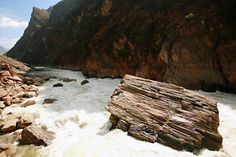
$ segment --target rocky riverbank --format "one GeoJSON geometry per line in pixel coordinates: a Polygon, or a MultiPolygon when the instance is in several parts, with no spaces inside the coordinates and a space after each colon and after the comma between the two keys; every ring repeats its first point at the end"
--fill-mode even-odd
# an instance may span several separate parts
{"type": "Polygon", "coordinates": [[[49,131],[40,125],[35,123],[35,119],[39,119],[39,114],[25,113],[14,113],[10,112],[2,114],[7,107],[12,106],[18,106],[25,107],[36,104],[34,100],[27,100],[38,95],[38,90],[37,86],[41,85],[45,81],[49,78],[41,77],[25,77],[23,74],[31,69],[24,64],[10,58],[4,56],[0,56],[0,114],[1,112],[0,119],[0,157],[14,157],[16,154],[16,149],[17,145],[33,144],[38,145],[42,145],[47,146],[54,137],[54,133],[49,131]]]}
{"type": "MultiPolygon", "coordinates": [[[[123,156],[130,157],[136,156],[141,157],[145,156],[152,157],[160,156],[165,157],[171,156],[176,157],[182,156],[189,157],[197,157],[193,153],[185,151],[178,151],[158,143],[150,143],[137,140],[127,135],[127,132],[124,132],[119,129],[110,130],[111,124],[109,121],[110,114],[105,109],[107,101],[119,83],[121,79],[100,79],[92,78],[88,79],[89,83],[82,85],[80,84],[86,79],[80,72],[48,68],[41,68],[27,75],[42,76],[46,76],[51,79],[36,87],[40,90],[37,91],[38,96],[27,100],[34,100],[37,104],[26,107],[22,107],[16,104],[5,108],[3,112],[5,116],[8,113],[18,113],[23,114],[30,113],[36,116],[35,123],[41,125],[51,131],[55,132],[55,138],[50,145],[46,147],[42,146],[24,145],[25,146],[17,145],[17,156],[22,157],[89,157],[93,156],[102,157],[112,156],[117,157],[123,156]],[[50,104],[44,101],[50,98],[56,100],[50,104]],[[52,87],[60,82],[64,86],[52,87]],[[65,82],[63,81],[76,80],[76,81],[65,82]],[[62,79],[66,77],[72,79],[62,79]]],[[[234,157],[236,144],[235,140],[236,136],[235,131],[236,112],[235,107],[235,95],[220,92],[214,93],[200,93],[213,98],[219,102],[217,105],[219,110],[219,122],[220,124],[218,129],[223,138],[222,148],[218,151],[210,151],[206,149],[201,149],[198,155],[200,157],[213,157],[217,156],[234,157]]],[[[30,132],[35,129],[29,128],[30,132]]]]}

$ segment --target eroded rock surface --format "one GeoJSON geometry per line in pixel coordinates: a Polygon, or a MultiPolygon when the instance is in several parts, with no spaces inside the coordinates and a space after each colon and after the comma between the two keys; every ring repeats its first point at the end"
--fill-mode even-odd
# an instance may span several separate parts
{"type": "Polygon", "coordinates": [[[181,150],[185,149],[191,151],[198,150],[202,148],[206,148],[212,150],[219,150],[222,146],[222,136],[218,133],[219,119],[217,105],[216,101],[215,101],[184,88],[176,85],[158,82],[129,75],[125,75],[125,76],[121,83],[114,92],[110,99],[106,109],[112,114],[110,118],[114,128],[118,128],[128,132],[128,134],[138,139],[151,142],[158,142],[176,149],[181,150]]]}

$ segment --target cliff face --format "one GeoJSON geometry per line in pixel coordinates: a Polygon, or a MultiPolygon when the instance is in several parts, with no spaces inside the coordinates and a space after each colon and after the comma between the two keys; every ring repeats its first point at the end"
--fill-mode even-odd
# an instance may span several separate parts
{"type": "Polygon", "coordinates": [[[31,64],[50,65],[58,65],[82,70],[84,74],[91,76],[108,77],[120,77],[127,73],[157,80],[169,82],[193,89],[213,90],[217,89],[232,90],[236,90],[236,55],[235,51],[236,47],[236,22],[235,18],[236,6],[236,2],[232,0],[225,1],[221,0],[126,0],[64,0],[47,10],[41,10],[34,8],[29,26],[25,31],[24,35],[8,53],[9,56],[14,57],[20,60],[31,64]]]}

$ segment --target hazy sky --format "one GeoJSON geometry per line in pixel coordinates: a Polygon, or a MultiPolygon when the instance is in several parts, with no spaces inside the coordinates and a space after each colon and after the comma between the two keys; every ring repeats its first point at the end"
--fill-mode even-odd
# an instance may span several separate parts
{"type": "Polygon", "coordinates": [[[0,45],[8,49],[10,49],[23,34],[24,31],[27,26],[30,19],[31,14],[33,6],[40,8],[46,9],[60,1],[61,0],[0,0],[0,45]]]}

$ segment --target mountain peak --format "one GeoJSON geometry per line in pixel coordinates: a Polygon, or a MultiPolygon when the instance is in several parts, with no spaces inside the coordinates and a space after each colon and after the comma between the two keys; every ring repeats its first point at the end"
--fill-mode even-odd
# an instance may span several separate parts
{"type": "Polygon", "coordinates": [[[38,8],[37,7],[33,7],[33,12],[32,10],[31,18],[34,18],[35,20],[44,21],[42,20],[47,20],[49,17],[49,12],[47,10],[38,8]]]}
{"type": "Polygon", "coordinates": [[[52,65],[68,67],[74,67],[82,70],[85,75],[104,77],[122,77],[126,73],[140,76],[156,80],[169,82],[183,86],[192,89],[201,89],[209,91],[213,91],[217,89],[227,90],[232,89],[236,90],[236,74],[235,70],[236,62],[235,46],[236,36],[235,9],[235,1],[221,1],[203,0],[197,1],[185,0],[181,1],[161,0],[141,0],[137,1],[131,0],[65,0],[58,3],[48,10],[50,11],[34,8],[29,26],[22,37],[13,48],[9,51],[7,55],[18,58],[19,60],[35,65],[52,65]]]}

